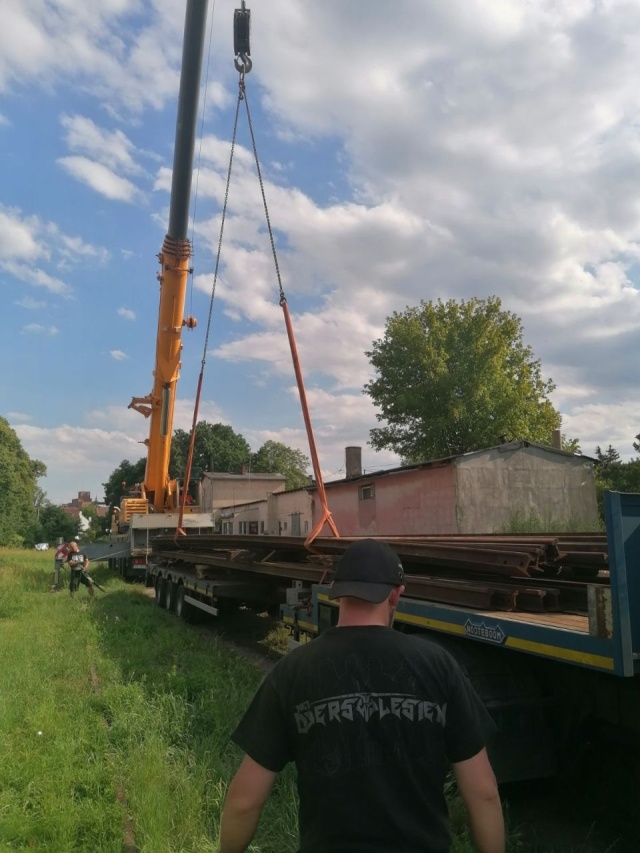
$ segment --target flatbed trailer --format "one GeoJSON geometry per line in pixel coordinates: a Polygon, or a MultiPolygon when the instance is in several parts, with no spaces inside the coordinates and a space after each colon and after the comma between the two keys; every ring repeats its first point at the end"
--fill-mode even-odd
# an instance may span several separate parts
{"type": "MultiPolygon", "coordinates": [[[[398,604],[394,628],[420,634],[448,649],[467,673],[496,722],[498,733],[490,752],[500,782],[554,774],[563,758],[572,753],[587,735],[609,736],[636,749],[640,742],[640,495],[606,494],[606,540],[584,535],[574,551],[556,547],[560,559],[581,577],[575,554],[590,554],[585,563],[598,565],[605,546],[606,567],[579,581],[549,575],[548,545],[533,540],[517,551],[517,537],[498,548],[498,539],[480,543],[435,543],[432,537],[387,538],[404,557],[408,589],[398,604]],[[485,548],[492,575],[482,571],[476,547],[485,548]],[[426,553],[435,563],[420,567],[426,553]]],[[[310,641],[337,621],[338,605],[328,598],[333,564],[349,540],[317,540],[310,555],[300,538],[210,535],[181,538],[162,536],[154,539],[146,579],[156,589],[156,602],[186,619],[204,612],[216,616],[231,602],[278,612],[294,644],[310,641]]]]}

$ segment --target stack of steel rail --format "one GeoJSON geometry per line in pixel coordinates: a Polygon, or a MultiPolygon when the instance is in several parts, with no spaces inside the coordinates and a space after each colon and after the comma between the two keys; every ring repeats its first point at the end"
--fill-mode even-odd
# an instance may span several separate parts
{"type": "MultiPolygon", "coordinates": [[[[607,543],[605,534],[493,535],[412,536],[381,536],[376,538],[389,542],[402,560],[406,575],[406,595],[431,601],[492,610],[539,612],[563,611],[584,612],[587,607],[587,582],[608,583],[607,543]]],[[[237,570],[282,581],[329,582],[336,561],[355,537],[316,539],[308,552],[301,537],[208,535],[160,536],[153,540],[153,552],[158,559],[196,564],[220,571],[237,570]]]]}

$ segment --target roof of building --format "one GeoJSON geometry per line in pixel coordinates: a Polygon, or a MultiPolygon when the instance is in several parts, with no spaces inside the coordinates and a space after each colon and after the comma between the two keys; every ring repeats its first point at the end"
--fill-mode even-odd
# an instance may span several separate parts
{"type": "Polygon", "coordinates": [[[217,472],[203,472],[202,478],[207,478],[213,480],[244,480],[248,481],[253,480],[278,480],[283,481],[287,479],[284,475],[277,473],[255,473],[237,474],[217,472]]]}
{"type": "MultiPolygon", "coordinates": [[[[459,459],[480,455],[494,451],[507,452],[528,448],[533,448],[568,458],[575,458],[595,463],[599,461],[595,458],[562,450],[551,446],[524,440],[517,440],[490,447],[442,458],[409,465],[367,472],[362,475],[324,483],[328,487],[405,472],[450,464],[459,459]]],[[[317,484],[313,483],[307,488],[315,489],[317,484]]]]}
{"type": "MultiPolygon", "coordinates": [[[[217,508],[218,511],[228,509],[236,509],[244,507],[250,507],[255,506],[259,504],[266,504],[268,499],[264,498],[260,499],[248,501],[242,501],[235,503],[231,503],[223,505],[217,508]]],[[[282,493],[276,493],[279,494],[284,494],[282,493]]]]}

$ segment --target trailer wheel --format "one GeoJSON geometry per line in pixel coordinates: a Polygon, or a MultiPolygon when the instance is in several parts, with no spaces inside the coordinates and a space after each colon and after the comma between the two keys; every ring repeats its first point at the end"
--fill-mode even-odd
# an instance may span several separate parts
{"type": "Polygon", "coordinates": [[[171,603],[170,607],[171,611],[177,615],[177,610],[179,594],[179,590],[182,588],[182,584],[175,579],[172,585],[172,594],[171,603]]]}
{"type": "Polygon", "coordinates": [[[124,558],[122,562],[122,577],[125,582],[131,579],[131,575],[130,571],[132,567],[132,558],[124,558]]]}
{"type": "Polygon", "coordinates": [[[166,595],[166,580],[159,574],[156,579],[155,588],[155,602],[158,607],[165,607],[166,595]]]}
{"type": "Polygon", "coordinates": [[[170,612],[175,612],[175,599],[177,584],[173,581],[168,578],[166,582],[165,597],[165,608],[170,612]]]}
{"type": "Polygon", "coordinates": [[[183,584],[179,584],[175,590],[175,606],[174,610],[177,617],[184,621],[190,621],[190,617],[193,609],[190,606],[184,599],[186,594],[185,588],[183,584]]]}

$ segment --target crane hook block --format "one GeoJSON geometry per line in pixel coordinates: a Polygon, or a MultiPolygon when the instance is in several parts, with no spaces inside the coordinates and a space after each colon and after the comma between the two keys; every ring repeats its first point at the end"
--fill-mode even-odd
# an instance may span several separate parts
{"type": "Polygon", "coordinates": [[[234,52],[235,56],[239,56],[246,57],[250,56],[250,10],[245,8],[245,4],[243,1],[241,9],[235,9],[234,16],[234,52]]]}

